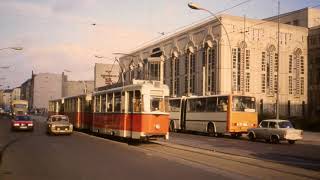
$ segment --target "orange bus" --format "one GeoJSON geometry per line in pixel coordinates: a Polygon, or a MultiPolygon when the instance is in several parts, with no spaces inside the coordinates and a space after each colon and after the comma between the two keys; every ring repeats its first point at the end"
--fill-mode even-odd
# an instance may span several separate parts
{"type": "Polygon", "coordinates": [[[237,95],[214,95],[210,96],[185,97],[177,98],[170,98],[169,101],[170,123],[169,127],[170,131],[182,130],[202,132],[208,133],[208,134],[213,136],[225,134],[230,134],[231,136],[238,137],[247,132],[248,128],[256,127],[258,123],[258,115],[256,111],[256,102],[254,97],[237,95]]]}

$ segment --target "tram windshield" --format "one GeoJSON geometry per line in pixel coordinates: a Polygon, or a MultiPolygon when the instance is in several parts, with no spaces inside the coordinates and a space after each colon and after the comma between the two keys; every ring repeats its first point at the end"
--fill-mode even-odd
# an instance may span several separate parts
{"type": "Polygon", "coordinates": [[[165,112],[165,108],[164,99],[163,97],[153,96],[151,96],[150,101],[150,105],[151,111],[158,111],[165,112]]]}
{"type": "Polygon", "coordinates": [[[254,97],[242,96],[233,96],[232,109],[233,111],[248,112],[256,112],[255,103],[255,99],[254,97]]]}

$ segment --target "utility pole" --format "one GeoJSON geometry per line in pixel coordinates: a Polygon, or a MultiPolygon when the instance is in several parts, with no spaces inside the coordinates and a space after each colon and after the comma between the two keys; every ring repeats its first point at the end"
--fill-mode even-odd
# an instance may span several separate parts
{"type": "Polygon", "coordinates": [[[277,28],[278,40],[277,38],[278,42],[278,46],[277,51],[278,57],[277,61],[278,59],[277,67],[278,65],[277,70],[277,90],[276,107],[276,119],[279,119],[279,108],[280,110],[279,105],[280,105],[279,101],[280,85],[279,87],[280,83],[279,84],[280,80],[279,72],[280,66],[280,0],[278,0],[278,15],[277,20],[278,18],[277,28]]]}

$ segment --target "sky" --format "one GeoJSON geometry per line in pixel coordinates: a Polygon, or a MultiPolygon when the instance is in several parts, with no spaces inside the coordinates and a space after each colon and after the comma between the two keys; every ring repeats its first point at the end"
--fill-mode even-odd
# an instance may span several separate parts
{"type": "MultiPolygon", "coordinates": [[[[151,41],[161,37],[163,32],[167,34],[174,32],[193,23],[199,22],[209,16],[206,12],[191,10],[187,5],[190,0],[92,0],[0,0],[0,48],[13,47],[23,47],[23,51],[16,51],[8,49],[0,50],[0,67],[10,66],[6,69],[0,68],[0,88],[15,87],[19,86],[25,81],[31,77],[31,72],[38,73],[61,73],[67,70],[68,80],[93,80],[94,74],[94,63],[112,63],[115,56],[113,53],[127,53],[151,41]],[[104,56],[106,59],[96,59],[94,55],[104,56]]],[[[214,12],[222,11],[240,3],[246,1],[243,5],[229,10],[223,13],[259,19],[277,15],[277,0],[194,0],[193,2],[214,12]]],[[[281,0],[281,13],[289,12],[295,10],[320,5],[320,0],[281,0]]]]}

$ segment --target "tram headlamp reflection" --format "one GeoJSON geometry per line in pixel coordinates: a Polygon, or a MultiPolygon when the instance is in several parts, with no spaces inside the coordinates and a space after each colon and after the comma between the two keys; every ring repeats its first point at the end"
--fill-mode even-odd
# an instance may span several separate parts
{"type": "Polygon", "coordinates": [[[155,127],[158,131],[160,128],[160,124],[156,124],[155,127]]]}

